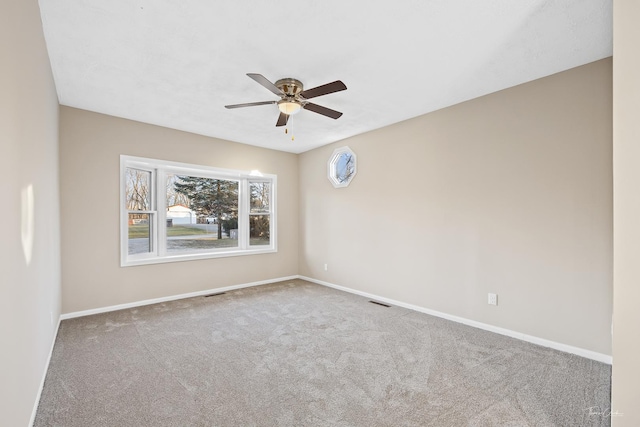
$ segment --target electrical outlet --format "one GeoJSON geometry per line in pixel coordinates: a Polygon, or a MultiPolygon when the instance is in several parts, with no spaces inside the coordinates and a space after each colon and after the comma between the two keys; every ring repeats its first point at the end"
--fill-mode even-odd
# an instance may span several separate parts
{"type": "Polygon", "coordinates": [[[498,301],[497,298],[498,298],[497,294],[493,293],[488,293],[488,304],[491,305],[498,305],[498,301]]]}
{"type": "Polygon", "coordinates": [[[324,265],[324,271],[328,271],[328,265],[326,262],[324,265]]]}

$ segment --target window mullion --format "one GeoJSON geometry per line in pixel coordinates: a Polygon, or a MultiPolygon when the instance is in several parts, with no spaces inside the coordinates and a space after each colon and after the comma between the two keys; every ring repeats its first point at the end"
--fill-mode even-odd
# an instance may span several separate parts
{"type": "Polygon", "coordinates": [[[166,201],[167,197],[166,192],[166,179],[167,175],[165,170],[159,167],[156,171],[156,177],[155,184],[156,188],[155,195],[158,223],[156,236],[158,244],[158,256],[162,257],[166,255],[167,251],[167,229],[166,225],[167,211],[166,201]]]}
{"type": "Polygon", "coordinates": [[[157,211],[156,198],[156,187],[157,189],[156,180],[157,174],[155,169],[151,169],[150,192],[150,205],[151,215],[152,221],[150,221],[151,230],[150,231],[150,236],[152,247],[152,252],[153,256],[157,256],[158,252],[158,237],[157,233],[158,227],[157,211]]]}
{"type": "Polygon", "coordinates": [[[239,181],[239,189],[240,191],[238,203],[239,203],[238,210],[238,232],[239,248],[242,250],[246,250],[249,246],[249,217],[248,213],[250,204],[249,197],[249,187],[247,178],[239,181]]]}

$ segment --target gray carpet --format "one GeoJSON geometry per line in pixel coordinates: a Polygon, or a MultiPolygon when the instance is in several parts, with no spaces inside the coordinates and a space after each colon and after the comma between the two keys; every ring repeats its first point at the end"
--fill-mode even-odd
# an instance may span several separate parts
{"type": "Polygon", "coordinates": [[[594,413],[610,408],[610,366],[398,307],[385,307],[371,303],[365,298],[297,280],[229,292],[219,296],[199,297],[63,321],[56,342],[34,426],[467,426],[609,426],[609,418],[594,413]]]}

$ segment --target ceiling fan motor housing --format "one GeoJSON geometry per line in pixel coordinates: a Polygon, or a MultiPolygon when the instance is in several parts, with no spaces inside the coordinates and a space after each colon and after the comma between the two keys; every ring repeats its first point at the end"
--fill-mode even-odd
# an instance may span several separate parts
{"type": "Polygon", "coordinates": [[[289,97],[297,99],[299,94],[303,89],[303,84],[299,80],[291,78],[284,78],[276,81],[275,86],[277,87],[285,93],[287,97],[289,97]]]}

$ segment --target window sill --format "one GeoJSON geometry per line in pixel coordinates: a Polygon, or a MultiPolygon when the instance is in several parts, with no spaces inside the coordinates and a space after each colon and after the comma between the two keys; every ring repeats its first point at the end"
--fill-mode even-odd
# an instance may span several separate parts
{"type": "Polygon", "coordinates": [[[122,260],[120,266],[125,267],[154,264],[159,264],[197,260],[221,258],[272,253],[277,253],[277,248],[270,248],[249,249],[233,251],[226,251],[218,253],[214,253],[210,252],[206,253],[194,253],[175,255],[169,255],[162,257],[152,257],[122,260]]]}

